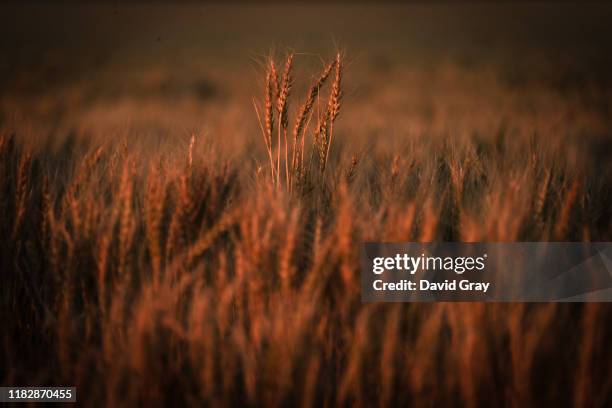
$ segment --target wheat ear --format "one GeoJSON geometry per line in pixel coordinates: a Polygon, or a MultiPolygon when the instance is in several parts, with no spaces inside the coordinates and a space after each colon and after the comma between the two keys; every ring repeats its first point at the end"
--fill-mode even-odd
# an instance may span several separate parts
{"type": "Polygon", "coordinates": [[[285,169],[286,183],[288,187],[289,181],[288,154],[287,136],[288,114],[288,108],[287,104],[292,85],[291,71],[294,57],[293,52],[287,55],[281,86],[278,93],[277,104],[277,110],[279,119],[278,134],[278,144],[277,167],[277,176],[280,176],[281,143],[281,131],[284,135],[285,149],[285,169]]]}
{"type": "Polygon", "coordinates": [[[313,107],[316,98],[321,88],[329,76],[335,64],[335,60],[327,65],[317,80],[310,88],[306,101],[302,106],[298,114],[294,130],[294,138],[292,164],[292,173],[294,173],[298,167],[302,167],[303,163],[298,164],[299,157],[301,156],[303,161],[303,149],[304,129],[313,107]],[[298,142],[301,138],[301,153],[298,149],[298,142]]]}
{"type": "Polygon", "coordinates": [[[326,164],[329,156],[329,152],[333,137],[333,123],[336,119],[339,113],[340,109],[342,95],[341,91],[342,71],[342,62],[340,53],[337,53],[336,58],[336,69],[335,76],[328,104],[329,120],[329,139],[327,143],[324,163],[326,164]]]}
{"type": "MultiPolygon", "coordinates": [[[[274,128],[274,124],[273,103],[274,93],[273,89],[275,80],[273,78],[272,69],[271,67],[268,71],[266,78],[265,110],[265,128],[266,132],[265,136],[267,145],[271,156],[272,148],[272,136],[274,128]]],[[[274,66],[272,60],[270,63],[270,67],[274,66]]],[[[275,176],[278,178],[278,171],[275,176]]]]}

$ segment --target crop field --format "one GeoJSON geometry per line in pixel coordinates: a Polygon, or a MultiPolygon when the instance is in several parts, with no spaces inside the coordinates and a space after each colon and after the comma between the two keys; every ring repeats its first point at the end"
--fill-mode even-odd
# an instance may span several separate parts
{"type": "Polygon", "coordinates": [[[612,241],[612,16],[612,6],[563,3],[528,4],[298,5],[262,4],[222,5],[0,4],[0,37],[0,253],[0,385],[77,386],[77,400],[84,405],[341,406],[608,406],[612,397],[612,308],[607,304],[510,303],[362,303],[358,255],[363,241],[416,242],[612,241]]]}

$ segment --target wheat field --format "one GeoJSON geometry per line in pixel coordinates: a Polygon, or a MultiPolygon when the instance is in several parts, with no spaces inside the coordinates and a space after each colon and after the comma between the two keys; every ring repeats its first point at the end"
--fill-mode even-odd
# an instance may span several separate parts
{"type": "Polygon", "coordinates": [[[517,25],[548,16],[566,56],[558,57],[559,45],[534,28],[531,35],[543,42],[530,50],[519,48],[522,37],[501,19],[510,5],[457,10],[451,6],[403,8],[363,6],[379,23],[375,42],[363,24],[364,10],[348,6],[310,7],[194,8],[84,6],[61,16],[50,5],[5,7],[18,27],[31,20],[34,28],[20,38],[18,28],[2,28],[35,56],[34,46],[49,50],[37,65],[16,51],[0,71],[4,78],[0,101],[0,321],[0,385],[76,385],[78,402],[87,405],[392,406],[607,406],[612,398],[611,309],[607,304],[439,303],[361,303],[359,253],[362,241],[495,241],[609,241],[612,237],[612,91],[608,66],[601,61],[608,8],[583,11],[566,5],[551,16],[548,8],[512,8],[517,25]],[[99,35],[92,25],[118,24],[109,37],[134,43],[110,54],[87,54],[70,34],[53,32],[41,17],[54,15],[91,42],[99,35]],[[447,30],[464,33],[458,42],[490,34],[483,48],[452,48],[447,30]],[[253,32],[239,27],[267,17],[277,28],[263,28],[253,43],[245,39],[253,32]],[[222,18],[237,30],[233,36],[215,37],[228,28],[215,22],[222,18]],[[400,46],[408,33],[429,44],[400,46]],[[327,32],[338,34],[305,41],[308,31],[327,32]],[[592,28],[585,38],[575,37],[586,20],[592,28]],[[204,45],[192,45],[200,30],[208,35],[204,45]],[[321,16],[316,30],[308,27],[313,16],[321,16]],[[438,29],[419,30],[422,19],[438,29]],[[566,20],[579,21],[577,30],[564,26],[566,20]],[[67,54],[83,56],[62,66],[67,54]],[[487,24],[493,14],[502,28],[487,24]],[[280,37],[297,45],[278,46],[280,37]],[[340,15],[350,22],[336,28],[340,15]]]}

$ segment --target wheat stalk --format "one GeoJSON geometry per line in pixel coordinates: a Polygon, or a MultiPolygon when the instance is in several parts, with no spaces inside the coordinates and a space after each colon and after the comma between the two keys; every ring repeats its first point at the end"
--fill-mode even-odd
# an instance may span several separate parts
{"type": "Polygon", "coordinates": [[[310,88],[306,100],[299,111],[294,129],[293,157],[292,158],[292,172],[294,173],[303,167],[304,134],[305,126],[312,110],[316,98],[321,88],[329,76],[336,62],[335,61],[328,64],[315,82],[310,88]],[[297,142],[301,139],[301,143],[297,142]]]}
{"type": "Polygon", "coordinates": [[[333,124],[337,117],[340,111],[341,100],[342,96],[341,90],[342,72],[342,62],[340,53],[337,53],[335,67],[336,68],[334,81],[332,85],[332,89],[328,104],[329,134],[329,141],[327,141],[324,164],[327,164],[330,149],[333,138],[333,124]]]}
{"type": "Polygon", "coordinates": [[[280,175],[281,147],[281,132],[283,133],[285,146],[285,170],[286,186],[290,185],[289,184],[288,149],[287,138],[288,114],[288,100],[292,86],[293,79],[292,81],[291,71],[293,63],[294,55],[293,53],[289,53],[287,57],[277,100],[277,111],[279,119],[278,136],[277,175],[280,175]]]}

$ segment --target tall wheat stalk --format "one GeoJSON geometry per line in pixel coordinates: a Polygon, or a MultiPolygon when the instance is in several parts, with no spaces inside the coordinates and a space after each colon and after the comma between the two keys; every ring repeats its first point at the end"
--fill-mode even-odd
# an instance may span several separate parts
{"type": "Polygon", "coordinates": [[[278,77],[274,60],[270,57],[266,65],[265,84],[263,103],[263,123],[256,101],[253,102],[257,117],[259,122],[270,164],[270,172],[272,183],[278,188],[283,186],[288,191],[292,191],[299,182],[306,177],[304,159],[305,143],[308,125],[313,113],[313,107],[321,89],[335,67],[335,76],[323,116],[318,118],[318,126],[313,137],[313,147],[318,153],[320,163],[319,167],[322,174],[329,157],[333,132],[333,123],[339,114],[341,95],[342,59],[339,52],[333,61],[325,65],[324,69],[309,88],[304,102],[297,111],[293,128],[293,141],[288,141],[289,111],[289,100],[293,83],[292,70],[295,53],[289,53],[285,60],[282,78],[278,77]],[[277,123],[276,134],[276,143],[273,142],[274,123],[277,123]],[[284,183],[281,178],[281,166],[284,167],[284,183]],[[327,141],[327,129],[329,125],[329,141],[327,141]],[[324,140],[319,136],[325,133],[324,140]]]}

